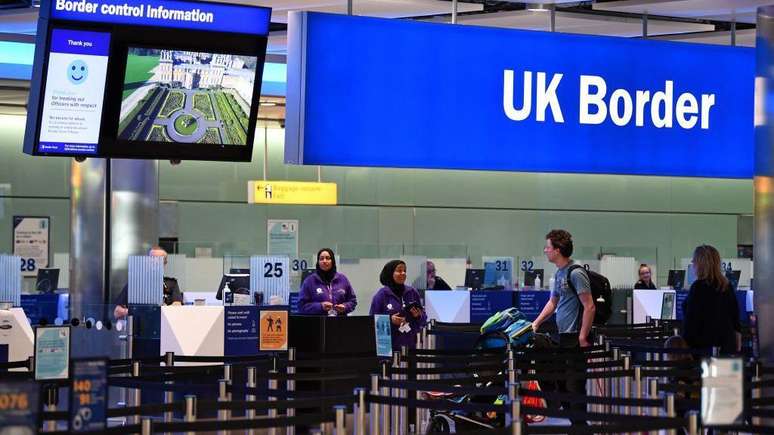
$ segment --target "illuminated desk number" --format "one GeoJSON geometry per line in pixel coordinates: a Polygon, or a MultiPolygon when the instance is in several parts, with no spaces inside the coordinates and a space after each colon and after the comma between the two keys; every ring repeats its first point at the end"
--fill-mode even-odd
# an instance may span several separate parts
{"type": "Polygon", "coordinates": [[[27,393],[4,393],[0,395],[0,411],[25,411],[29,409],[29,399],[27,393]]]}

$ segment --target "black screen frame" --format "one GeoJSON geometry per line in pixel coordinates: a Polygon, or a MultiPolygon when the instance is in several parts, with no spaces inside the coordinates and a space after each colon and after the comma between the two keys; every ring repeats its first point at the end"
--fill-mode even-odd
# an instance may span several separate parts
{"type": "Polygon", "coordinates": [[[28,128],[29,144],[25,144],[25,153],[37,156],[52,156],[82,158],[108,158],[222,161],[249,162],[252,157],[268,39],[268,35],[258,35],[158,27],[55,20],[42,20],[38,27],[39,32],[45,32],[45,45],[37,55],[43,56],[39,92],[31,93],[30,114],[34,111],[35,121],[34,132],[28,128]],[[143,47],[238,55],[256,58],[255,78],[245,145],[197,144],[170,142],[127,141],[118,139],[118,131],[128,47],[143,47]],[[40,152],[40,136],[45,92],[47,81],[52,32],[56,29],[92,31],[110,33],[110,45],[98,145],[96,154],[83,153],[40,152]]]}

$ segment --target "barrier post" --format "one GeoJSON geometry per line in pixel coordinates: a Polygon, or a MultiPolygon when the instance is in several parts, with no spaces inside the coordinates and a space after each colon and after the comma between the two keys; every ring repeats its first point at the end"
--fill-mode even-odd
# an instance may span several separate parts
{"type": "MultiPolygon", "coordinates": [[[[400,431],[401,435],[408,435],[409,413],[408,404],[400,407],[400,431]]],[[[408,348],[405,346],[401,346],[401,352],[400,367],[406,372],[399,378],[405,381],[409,380],[408,348]]],[[[407,388],[399,389],[399,397],[403,399],[408,399],[409,390],[407,388]]]]}
{"type": "MultiPolygon", "coordinates": [[[[269,371],[268,389],[270,390],[268,397],[268,401],[275,401],[278,399],[272,394],[276,394],[270,391],[279,388],[278,387],[277,371],[273,369],[269,371]]],[[[273,407],[269,407],[267,415],[269,419],[277,419],[277,409],[273,407]]],[[[277,431],[276,427],[272,427],[267,430],[268,435],[277,435],[277,431]]]]}
{"type": "MultiPolygon", "coordinates": [[[[620,378],[620,385],[623,398],[627,399],[631,397],[631,377],[625,375],[620,378]]],[[[626,371],[630,370],[630,366],[631,360],[629,355],[625,355],[623,358],[623,369],[626,371]]],[[[631,408],[627,406],[623,406],[619,408],[619,412],[626,415],[630,414],[631,408]]]]}
{"type": "Polygon", "coordinates": [[[699,435],[698,415],[698,411],[688,411],[688,435],[699,435]]]}
{"type": "MultiPolygon", "coordinates": [[[[610,397],[615,398],[619,397],[618,387],[618,383],[613,377],[607,377],[605,383],[607,386],[607,391],[609,391],[610,397]]],[[[618,361],[620,358],[620,349],[616,347],[612,349],[612,356],[611,361],[618,361]]],[[[606,413],[613,413],[615,406],[611,405],[606,405],[606,413]]],[[[615,368],[610,368],[611,372],[615,368]]]]}
{"type": "MultiPolygon", "coordinates": [[[[658,379],[650,379],[648,385],[649,399],[659,399],[658,388],[658,379]]],[[[656,417],[659,415],[659,410],[655,407],[651,407],[651,413],[650,411],[651,416],[656,417]]]]}
{"type": "Polygon", "coordinates": [[[335,435],[346,435],[345,422],[345,417],[346,405],[334,405],[335,417],[335,435]]]}
{"type": "MultiPolygon", "coordinates": [[[[756,389],[755,383],[760,382],[761,378],[759,376],[755,376],[751,379],[753,384],[751,394],[752,399],[760,399],[762,396],[762,388],[758,387],[756,389]]],[[[760,426],[762,423],[762,419],[759,417],[752,417],[751,423],[755,426],[760,426]]]]}
{"type": "Polygon", "coordinates": [[[129,314],[126,318],[126,332],[127,354],[127,358],[133,358],[133,347],[134,323],[134,316],[129,314]]]}
{"type": "MultiPolygon", "coordinates": [[[[45,391],[46,395],[45,400],[44,410],[47,412],[56,412],[57,408],[56,401],[56,391],[54,386],[46,386],[45,391]]],[[[56,431],[56,420],[47,420],[44,426],[46,431],[56,431]]]]}
{"type": "Polygon", "coordinates": [[[174,366],[174,352],[167,352],[165,353],[164,362],[166,367],[170,367],[174,366]]]}
{"type": "MultiPolygon", "coordinates": [[[[141,405],[141,388],[134,388],[132,394],[132,406],[136,407],[141,405]]],[[[132,377],[136,378],[140,376],[140,365],[139,361],[132,361],[132,377]]],[[[130,419],[131,424],[140,424],[140,415],[135,413],[130,419]]]]}
{"type": "MultiPolygon", "coordinates": [[[[380,405],[376,403],[370,403],[369,408],[370,406],[369,433],[372,435],[378,435],[379,430],[380,416],[380,405]]],[[[371,374],[371,387],[370,394],[374,396],[378,396],[380,392],[379,389],[379,375],[371,374]]]]}
{"type": "Polygon", "coordinates": [[[521,435],[521,425],[520,402],[518,392],[518,384],[514,383],[508,383],[508,400],[510,405],[510,409],[508,413],[506,413],[506,427],[510,425],[512,435],[521,435]]]}
{"type": "MultiPolygon", "coordinates": [[[[246,386],[248,390],[245,399],[248,402],[253,402],[257,399],[255,395],[251,394],[251,389],[257,388],[257,371],[256,367],[247,367],[247,379],[246,386]]],[[[248,408],[245,413],[246,419],[254,419],[256,416],[256,410],[253,408],[248,408]]],[[[255,431],[254,429],[248,429],[248,435],[254,435],[255,431]]]]}
{"type": "MultiPolygon", "coordinates": [[[[676,417],[675,401],[675,397],[673,393],[666,393],[666,399],[665,403],[666,411],[668,417],[676,417]]],[[[670,435],[677,435],[677,430],[671,429],[666,432],[670,435]]]]}
{"type": "MultiPolygon", "coordinates": [[[[185,411],[184,422],[195,422],[197,418],[196,401],[196,395],[187,395],[184,397],[185,401],[185,411]]],[[[193,435],[195,432],[187,432],[187,434],[193,435]]]]}
{"type": "MultiPolygon", "coordinates": [[[[391,407],[386,404],[381,404],[382,413],[382,431],[381,431],[383,435],[390,435],[391,407]]],[[[388,370],[388,364],[385,360],[382,364],[382,379],[387,380],[388,378],[387,374],[388,370]]],[[[387,387],[381,387],[381,396],[385,398],[390,398],[390,389],[387,387]]]]}
{"type": "MultiPolygon", "coordinates": [[[[642,385],[641,366],[637,365],[635,367],[634,365],[633,394],[635,399],[642,399],[642,385]]],[[[643,408],[638,406],[635,413],[637,415],[643,415],[643,408]]]]}
{"type": "MultiPolygon", "coordinates": [[[[288,350],[288,365],[286,371],[288,378],[286,382],[286,388],[289,393],[295,391],[295,379],[292,379],[292,376],[295,375],[296,371],[295,363],[296,359],[296,349],[291,346],[288,350]]],[[[295,428],[292,424],[286,427],[286,435],[295,435],[295,428]]],[[[286,417],[295,417],[295,408],[287,408],[286,413],[286,417]]],[[[294,399],[288,396],[287,400],[292,400],[294,399]]]]}
{"type": "Polygon", "coordinates": [[[354,435],[365,435],[366,431],[366,423],[365,400],[365,388],[356,388],[354,392],[356,399],[354,406],[353,414],[354,426],[354,435]]]}
{"type": "MultiPolygon", "coordinates": [[[[220,403],[225,403],[229,401],[227,388],[228,382],[224,379],[218,380],[219,392],[217,401],[220,403]]],[[[230,412],[225,409],[218,409],[217,416],[218,421],[224,422],[228,421],[230,412]]],[[[226,435],[227,431],[222,430],[217,432],[218,435],[226,435]]]]}
{"type": "MultiPolygon", "coordinates": [[[[392,421],[391,426],[394,434],[401,435],[400,431],[401,425],[401,418],[402,410],[397,404],[392,407],[391,413],[392,421]]],[[[393,369],[400,369],[400,354],[398,351],[394,351],[392,365],[393,369]]],[[[393,387],[390,397],[395,398],[400,398],[400,389],[393,387]]],[[[396,370],[391,375],[392,381],[398,381],[400,377],[396,370]]]]}
{"type": "Polygon", "coordinates": [[[141,423],[141,435],[150,435],[153,433],[152,424],[152,419],[149,417],[143,417],[141,423]]]}

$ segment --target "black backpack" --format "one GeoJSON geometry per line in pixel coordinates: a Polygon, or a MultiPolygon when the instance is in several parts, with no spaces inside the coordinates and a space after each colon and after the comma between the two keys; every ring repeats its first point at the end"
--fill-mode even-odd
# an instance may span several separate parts
{"type": "MultiPolygon", "coordinates": [[[[598,273],[586,269],[582,266],[575,264],[569,267],[566,280],[568,285],[577,296],[577,291],[574,286],[570,277],[573,270],[578,269],[582,270],[588,276],[590,284],[591,291],[595,306],[595,316],[593,322],[594,325],[605,325],[612,315],[612,296],[611,287],[608,279],[604,276],[598,273]]],[[[579,314],[582,318],[583,305],[582,305],[579,314]]]]}

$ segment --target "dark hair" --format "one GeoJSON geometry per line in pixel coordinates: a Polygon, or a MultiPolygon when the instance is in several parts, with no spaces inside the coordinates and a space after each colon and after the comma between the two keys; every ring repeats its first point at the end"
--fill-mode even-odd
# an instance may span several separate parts
{"type": "Polygon", "coordinates": [[[729,287],[728,282],[721,269],[721,261],[719,253],[713,246],[707,245],[701,245],[695,248],[692,261],[695,269],[697,278],[705,280],[711,285],[720,291],[724,291],[729,287]]]}
{"type": "Polygon", "coordinates": [[[401,260],[392,260],[385,264],[380,275],[380,281],[382,285],[392,288],[396,286],[393,275],[398,266],[402,264],[402,265],[406,266],[405,262],[401,260]]]}
{"type": "Polygon", "coordinates": [[[324,283],[330,283],[336,275],[337,270],[334,252],[328,248],[324,248],[319,250],[317,254],[317,258],[315,268],[318,275],[324,283]],[[320,267],[319,262],[320,257],[323,252],[327,252],[331,258],[332,265],[331,269],[327,271],[323,271],[320,267]]]}
{"type": "Polygon", "coordinates": [[[554,249],[558,249],[563,256],[568,258],[572,256],[573,250],[573,243],[571,234],[565,230],[559,229],[552,230],[546,235],[546,239],[550,241],[554,249]]]}

